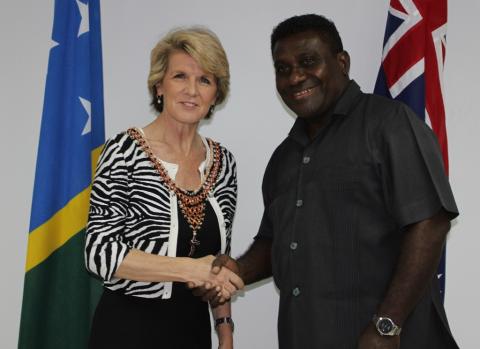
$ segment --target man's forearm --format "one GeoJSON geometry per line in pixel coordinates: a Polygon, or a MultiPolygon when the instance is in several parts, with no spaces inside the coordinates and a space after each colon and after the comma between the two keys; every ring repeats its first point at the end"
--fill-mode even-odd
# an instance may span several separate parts
{"type": "Polygon", "coordinates": [[[447,234],[450,228],[450,222],[446,213],[442,210],[431,218],[412,225],[406,230],[395,273],[391,281],[386,295],[383,301],[379,306],[376,314],[390,317],[397,325],[402,326],[404,322],[416,305],[429,285],[436,271],[440,259],[447,234]]]}
{"type": "Polygon", "coordinates": [[[245,253],[237,259],[237,264],[239,268],[239,275],[246,285],[256,282],[271,276],[272,275],[271,258],[271,254],[272,240],[270,239],[262,238],[260,239],[256,239],[245,253]]]}

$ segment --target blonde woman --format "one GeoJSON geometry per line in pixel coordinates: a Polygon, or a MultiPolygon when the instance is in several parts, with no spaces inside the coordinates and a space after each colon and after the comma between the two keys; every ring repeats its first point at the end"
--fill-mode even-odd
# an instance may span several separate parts
{"type": "MultiPolygon", "coordinates": [[[[99,161],[92,190],[85,253],[87,269],[104,280],[105,291],[96,310],[91,332],[89,348],[211,348],[211,329],[208,304],[196,297],[185,287],[185,283],[215,288],[221,297],[227,299],[243,286],[242,279],[225,268],[218,276],[209,272],[215,254],[229,252],[237,192],[236,167],[233,155],[219,143],[198,134],[198,126],[202,119],[210,117],[216,106],[224,101],[229,89],[229,67],[225,52],[217,37],[210,31],[199,27],[172,31],[159,41],[152,51],[148,84],[153,108],[159,113],[154,121],[142,128],[134,127],[108,140],[99,161]]],[[[233,348],[233,322],[231,318],[229,302],[212,309],[221,348],[233,348]]]]}

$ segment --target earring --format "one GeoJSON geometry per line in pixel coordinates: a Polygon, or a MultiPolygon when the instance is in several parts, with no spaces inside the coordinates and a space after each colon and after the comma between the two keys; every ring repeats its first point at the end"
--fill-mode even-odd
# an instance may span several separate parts
{"type": "Polygon", "coordinates": [[[215,108],[215,105],[211,105],[209,109],[207,115],[206,113],[205,119],[209,119],[213,113],[215,108]]]}
{"type": "Polygon", "coordinates": [[[163,110],[163,95],[158,96],[157,94],[157,107],[159,110],[163,110]]]}

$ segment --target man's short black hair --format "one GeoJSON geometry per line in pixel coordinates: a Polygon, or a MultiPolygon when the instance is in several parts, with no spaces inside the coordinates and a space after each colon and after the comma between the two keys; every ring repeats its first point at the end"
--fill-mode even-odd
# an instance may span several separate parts
{"type": "Polygon", "coordinates": [[[275,27],[271,35],[271,52],[278,41],[291,35],[307,31],[317,31],[329,46],[333,54],[336,54],[343,51],[342,41],[334,23],[325,17],[317,14],[306,14],[304,15],[294,16],[287,19],[282,22],[275,27]]]}

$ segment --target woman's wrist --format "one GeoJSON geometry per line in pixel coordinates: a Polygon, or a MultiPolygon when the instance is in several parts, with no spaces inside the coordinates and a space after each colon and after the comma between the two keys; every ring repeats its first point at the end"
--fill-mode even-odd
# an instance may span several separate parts
{"type": "Polygon", "coordinates": [[[219,342],[219,344],[224,344],[233,343],[233,332],[231,326],[227,324],[222,324],[217,327],[216,330],[219,342]]]}
{"type": "Polygon", "coordinates": [[[230,327],[230,328],[233,333],[234,329],[234,323],[232,318],[230,318],[232,317],[228,315],[226,316],[220,316],[215,318],[214,323],[215,329],[217,329],[223,326],[225,326],[230,327]]]}
{"type": "Polygon", "coordinates": [[[180,282],[190,282],[197,286],[201,286],[207,281],[209,281],[209,276],[211,269],[211,265],[214,259],[214,256],[209,255],[198,259],[189,257],[174,257],[174,259],[178,261],[177,267],[178,275],[180,282]]]}
{"type": "Polygon", "coordinates": [[[195,280],[197,276],[196,263],[197,262],[193,259],[188,257],[174,257],[178,264],[177,265],[177,269],[178,273],[177,274],[180,282],[190,282],[195,280]]]}
{"type": "Polygon", "coordinates": [[[214,325],[219,339],[219,343],[222,344],[227,344],[232,343],[233,345],[233,339],[234,325],[233,321],[230,316],[226,316],[224,317],[220,317],[216,319],[215,318],[215,323],[214,325]]]}

